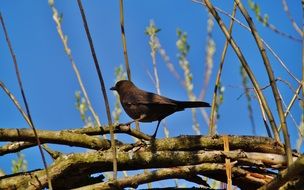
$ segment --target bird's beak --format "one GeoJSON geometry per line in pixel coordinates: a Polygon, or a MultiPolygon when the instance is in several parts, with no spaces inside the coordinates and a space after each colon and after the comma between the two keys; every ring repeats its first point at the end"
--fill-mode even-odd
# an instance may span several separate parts
{"type": "Polygon", "coordinates": [[[111,87],[110,90],[116,90],[116,88],[115,87],[111,87]]]}

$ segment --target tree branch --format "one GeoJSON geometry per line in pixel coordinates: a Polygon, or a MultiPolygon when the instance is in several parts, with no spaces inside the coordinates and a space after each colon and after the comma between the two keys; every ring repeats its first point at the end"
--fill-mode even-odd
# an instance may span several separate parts
{"type": "MultiPolygon", "coordinates": [[[[83,134],[78,134],[65,131],[53,131],[41,130],[37,130],[37,133],[42,144],[43,143],[50,143],[66,145],[72,146],[76,146],[93,149],[109,149],[111,145],[110,141],[108,140],[101,139],[97,137],[93,137],[83,134]]],[[[35,136],[32,130],[30,129],[2,129],[4,128],[0,129],[0,141],[25,141],[35,143],[36,141],[35,136]]]]}
{"type": "MultiPolygon", "coordinates": [[[[147,149],[154,151],[174,151],[187,150],[191,151],[206,150],[223,150],[223,141],[221,140],[221,136],[180,136],[171,138],[158,139],[144,143],[140,141],[134,144],[122,144],[120,141],[119,149],[125,151],[136,149],[146,146],[146,144],[150,145],[147,149]]],[[[61,131],[37,130],[37,132],[42,143],[49,143],[81,147],[98,150],[108,150],[111,145],[109,140],[105,140],[93,136],[100,134],[109,134],[108,126],[103,128],[84,128],[61,131]]],[[[243,136],[232,136],[228,136],[229,140],[230,150],[237,150],[239,149],[251,152],[285,154],[284,147],[272,139],[267,137],[243,136]]],[[[0,131],[0,141],[26,141],[21,147],[17,144],[21,142],[15,142],[9,145],[6,145],[0,148],[0,155],[2,155],[18,151],[36,145],[35,137],[31,129],[6,129],[2,128],[0,131]]],[[[142,137],[150,138],[150,137],[133,129],[133,134],[137,133],[142,137]]],[[[120,128],[114,132],[123,133],[129,130],[122,130],[120,128]]]]}
{"type": "MultiPolygon", "coordinates": [[[[224,164],[225,158],[229,158],[232,162],[236,162],[235,166],[245,170],[246,167],[267,168],[273,169],[285,167],[287,163],[285,156],[278,154],[271,154],[252,152],[243,152],[238,150],[229,152],[219,151],[150,151],[147,149],[141,149],[125,151],[118,149],[117,156],[118,171],[129,170],[133,170],[153,168],[163,168],[196,165],[205,163],[224,164]]],[[[54,161],[48,168],[50,176],[54,184],[61,184],[64,179],[66,186],[68,182],[75,183],[70,178],[90,175],[102,172],[112,171],[112,153],[110,149],[105,151],[97,151],[82,153],[63,155],[54,161]]],[[[13,187],[17,188],[23,188],[27,189],[31,187],[37,187],[44,188],[47,184],[47,179],[44,170],[40,170],[38,171],[31,172],[24,174],[25,173],[13,176],[6,176],[0,177],[0,189],[8,189],[13,187]]],[[[221,177],[218,175],[222,172],[225,173],[225,166],[223,165],[219,172],[218,167],[205,168],[204,172],[200,173],[200,175],[211,174],[209,175],[216,179],[221,177]]],[[[259,173],[248,175],[244,173],[241,177],[237,175],[233,177],[239,177],[245,180],[249,177],[253,178],[259,174],[263,175],[259,173]]],[[[225,175],[222,175],[224,183],[226,180],[225,175]]],[[[239,169],[233,168],[232,173],[239,169]]],[[[263,169],[264,173],[268,170],[263,169]]],[[[236,182],[234,178],[232,182],[236,182]]]]}
{"type": "Polygon", "coordinates": [[[279,174],[274,180],[260,188],[258,189],[261,190],[274,190],[278,189],[283,185],[289,181],[297,180],[298,178],[302,178],[299,180],[303,183],[304,164],[304,156],[301,156],[291,165],[285,170],[280,173],[279,174]]]}

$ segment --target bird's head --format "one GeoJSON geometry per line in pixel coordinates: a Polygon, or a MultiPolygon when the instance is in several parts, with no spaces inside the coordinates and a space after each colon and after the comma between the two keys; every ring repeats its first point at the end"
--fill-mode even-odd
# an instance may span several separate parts
{"type": "Polygon", "coordinates": [[[114,87],[111,87],[110,90],[113,90],[118,92],[118,94],[120,94],[125,91],[127,91],[131,88],[135,87],[135,86],[131,81],[127,80],[121,80],[117,82],[114,87]]]}

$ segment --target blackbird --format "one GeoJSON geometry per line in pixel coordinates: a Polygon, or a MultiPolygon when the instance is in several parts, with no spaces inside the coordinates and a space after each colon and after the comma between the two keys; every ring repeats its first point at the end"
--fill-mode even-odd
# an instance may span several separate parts
{"type": "Polygon", "coordinates": [[[156,136],[159,125],[162,119],[178,111],[182,111],[186,108],[205,107],[210,107],[209,103],[198,101],[179,101],[175,100],[149,92],[144,91],[136,87],[131,81],[126,80],[118,81],[114,87],[110,88],[110,90],[114,90],[118,92],[120,98],[120,102],[122,106],[125,111],[134,121],[130,122],[129,124],[135,121],[145,122],[149,122],[158,121],[157,128],[151,138],[155,138],[156,136]]]}

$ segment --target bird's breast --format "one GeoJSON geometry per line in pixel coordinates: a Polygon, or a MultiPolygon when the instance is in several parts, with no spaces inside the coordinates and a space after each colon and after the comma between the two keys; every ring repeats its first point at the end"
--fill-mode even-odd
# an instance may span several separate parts
{"type": "Polygon", "coordinates": [[[133,119],[137,119],[141,118],[142,115],[148,115],[150,113],[149,108],[145,105],[141,104],[125,103],[123,104],[122,104],[125,111],[129,116],[130,117],[133,119]]]}

